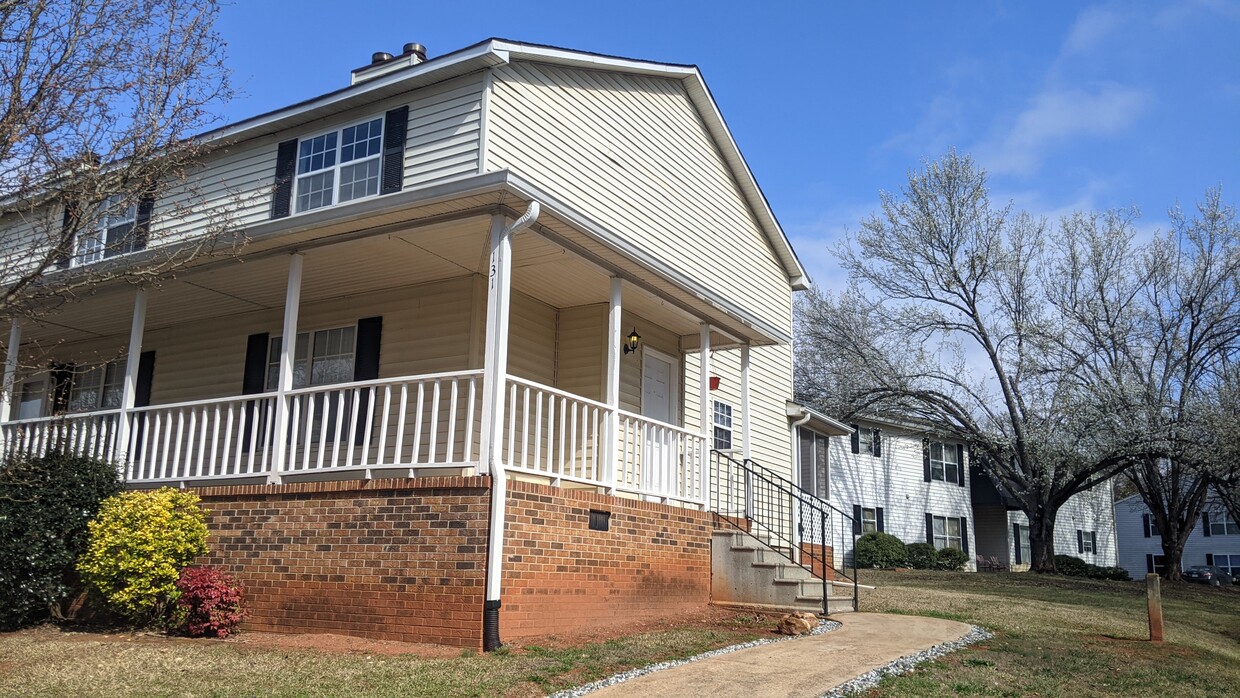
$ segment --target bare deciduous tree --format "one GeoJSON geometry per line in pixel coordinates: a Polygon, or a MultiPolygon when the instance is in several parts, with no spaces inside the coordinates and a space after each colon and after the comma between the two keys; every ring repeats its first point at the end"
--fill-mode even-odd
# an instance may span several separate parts
{"type": "Polygon", "coordinates": [[[211,109],[231,95],[222,59],[223,44],[213,27],[218,10],[216,0],[0,0],[0,318],[40,317],[64,301],[88,294],[101,283],[119,279],[140,283],[161,279],[198,256],[231,247],[226,212],[202,213],[191,175],[206,146],[192,136],[214,120],[211,109]],[[193,240],[176,240],[176,228],[150,224],[150,200],[160,200],[156,220],[180,219],[192,213],[210,219],[193,240]],[[107,259],[131,251],[124,261],[107,259]]]}
{"type": "Polygon", "coordinates": [[[1057,512],[1070,497],[1098,485],[1135,461],[1129,444],[1108,439],[1113,430],[1101,428],[1110,416],[1095,404],[1070,365],[1048,365],[1048,355],[1067,356],[1055,350],[1065,339],[1048,296],[1045,268],[1057,252],[1045,221],[990,203],[985,176],[968,157],[953,152],[913,174],[899,195],[883,193],[881,212],[862,222],[862,229],[838,250],[853,283],[852,290],[838,296],[813,292],[800,299],[798,318],[798,387],[802,397],[838,414],[884,413],[929,421],[968,441],[974,460],[990,475],[999,491],[1023,510],[1030,521],[1031,566],[1036,571],[1054,571],[1054,529],[1057,512]]]}

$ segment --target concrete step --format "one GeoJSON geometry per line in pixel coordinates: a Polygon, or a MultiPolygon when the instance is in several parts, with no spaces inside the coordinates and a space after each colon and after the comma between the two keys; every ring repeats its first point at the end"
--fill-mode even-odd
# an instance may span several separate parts
{"type": "Polygon", "coordinates": [[[779,550],[765,543],[758,537],[739,531],[716,531],[712,537],[712,601],[729,605],[744,605],[771,610],[822,612],[823,606],[823,582],[816,578],[807,570],[793,563],[779,550]]]}

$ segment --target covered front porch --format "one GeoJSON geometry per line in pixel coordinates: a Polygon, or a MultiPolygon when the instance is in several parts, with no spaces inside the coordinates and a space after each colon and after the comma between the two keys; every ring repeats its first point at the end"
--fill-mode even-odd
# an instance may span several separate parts
{"type": "MultiPolygon", "coordinates": [[[[205,263],[153,288],[106,287],[35,322],[13,325],[6,367],[0,436],[5,452],[40,453],[53,448],[115,461],[130,486],[231,484],[403,476],[491,474],[705,508],[711,433],[711,348],[738,347],[747,366],[748,347],[758,333],[743,337],[735,317],[719,312],[552,214],[518,222],[528,202],[499,195],[408,213],[403,220],[334,231],[308,227],[303,234],[257,241],[242,256],[205,263]],[[700,352],[693,381],[686,380],[684,356],[700,352]]],[[[747,382],[738,436],[748,444],[747,382]]]]}

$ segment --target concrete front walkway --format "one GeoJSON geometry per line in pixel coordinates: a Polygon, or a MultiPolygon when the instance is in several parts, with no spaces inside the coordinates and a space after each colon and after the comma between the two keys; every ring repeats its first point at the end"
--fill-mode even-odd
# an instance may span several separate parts
{"type": "Polygon", "coordinates": [[[639,696],[663,696],[681,698],[688,696],[744,696],[748,698],[817,697],[839,685],[904,656],[928,649],[935,645],[960,639],[970,631],[968,624],[934,618],[866,613],[847,613],[832,618],[844,624],[842,628],[820,635],[755,647],[693,662],[650,674],[591,693],[590,697],[639,696]]]}

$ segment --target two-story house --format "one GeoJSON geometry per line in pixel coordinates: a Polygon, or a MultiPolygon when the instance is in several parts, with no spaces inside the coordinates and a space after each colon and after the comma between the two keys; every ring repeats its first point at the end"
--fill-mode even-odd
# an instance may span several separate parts
{"type": "MultiPolygon", "coordinates": [[[[493,39],[428,60],[417,43],[343,75],[340,89],[203,134],[204,157],[192,181],[172,184],[107,225],[166,232],[188,242],[219,219],[249,241],[236,257],[203,259],[154,288],[102,282],[89,297],[10,328],[1,433],[7,451],[66,448],[119,462],[128,485],[195,487],[211,512],[212,562],[236,573],[249,591],[255,628],[335,631],[398,639],[495,647],[501,617],[508,636],[546,632],[568,624],[621,622],[708,602],[710,595],[709,451],[740,449],[766,466],[794,476],[787,401],[792,394],[791,297],[807,278],[696,68],[493,39]]],[[[108,235],[83,234],[60,275],[140,258],[151,250],[108,247],[108,235]]],[[[23,219],[0,216],[7,240],[21,240],[23,219]]]]}
{"type": "MultiPolygon", "coordinates": [[[[887,532],[907,543],[928,542],[939,548],[958,548],[970,556],[969,569],[978,569],[979,558],[988,566],[1018,571],[1028,569],[1030,557],[1028,518],[1012,502],[1005,502],[988,476],[971,464],[966,443],[939,435],[932,426],[869,417],[856,421],[850,439],[834,438],[820,454],[825,457],[825,467],[806,468],[804,449],[800,454],[800,484],[844,510],[853,512],[853,533],[887,532]]],[[[1114,566],[1116,550],[1110,483],[1073,496],[1058,513],[1055,534],[1056,553],[1070,555],[1101,566],[1114,566]]],[[[838,567],[851,566],[851,538],[842,529],[833,543],[838,567]]]]}
{"type": "MultiPolygon", "coordinates": [[[[1126,569],[1133,578],[1140,578],[1149,573],[1163,573],[1166,563],[1158,526],[1140,495],[1132,495],[1116,502],[1114,507],[1119,550],[1118,565],[1126,569]]],[[[1215,495],[1211,494],[1199,521],[1187,538],[1180,563],[1183,568],[1199,565],[1210,565],[1220,567],[1234,576],[1240,576],[1240,525],[1230,517],[1215,495]]]]}

